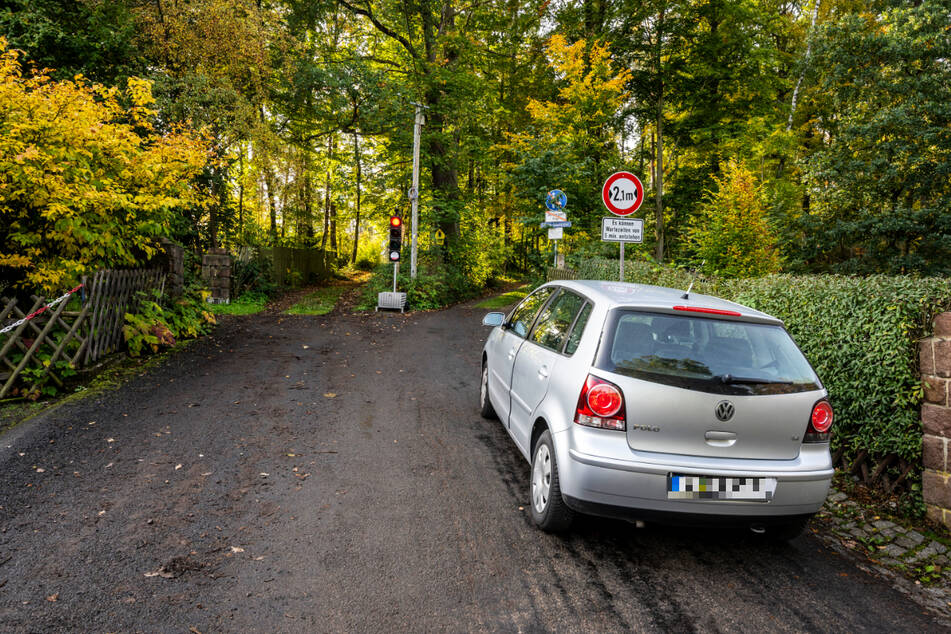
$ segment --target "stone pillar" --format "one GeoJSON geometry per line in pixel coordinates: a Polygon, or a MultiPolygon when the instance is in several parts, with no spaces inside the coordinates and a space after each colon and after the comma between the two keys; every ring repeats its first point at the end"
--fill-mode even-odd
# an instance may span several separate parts
{"type": "Polygon", "coordinates": [[[226,304],[230,303],[231,263],[231,257],[225,249],[219,248],[212,248],[204,255],[202,261],[202,278],[209,287],[212,293],[207,302],[226,304]]]}
{"type": "Polygon", "coordinates": [[[161,248],[150,261],[150,266],[157,266],[165,273],[165,293],[168,297],[177,298],[183,294],[184,278],[184,248],[165,238],[160,238],[160,244],[161,248]]]}
{"type": "Polygon", "coordinates": [[[951,457],[949,453],[949,441],[951,437],[951,402],[949,398],[949,383],[951,379],[951,311],[937,316],[934,322],[934,336],[920,341],[920,364],[924,389],[924,401],[921,414],[923,429],[923,466],[922,491],[929,518],[951,528],[951,457]]]}

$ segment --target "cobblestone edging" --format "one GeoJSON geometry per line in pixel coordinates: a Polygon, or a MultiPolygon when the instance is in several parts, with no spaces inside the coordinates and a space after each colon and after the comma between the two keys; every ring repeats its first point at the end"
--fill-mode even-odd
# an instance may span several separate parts
{"type": "Polygon", "coordinates": [[[951,540],[945,536],[934,534],[923,528],[905,526],[879,516],[848,497],[844,492],[831,488],[825,504],[818,514],[815,523],[824,527],[816,533],[821,538],[861,555],[876,567],[908,580],[908,584],[926,593],[931,604],[936,607],[940,606],[947,613],[951,613],[951,540]]]}

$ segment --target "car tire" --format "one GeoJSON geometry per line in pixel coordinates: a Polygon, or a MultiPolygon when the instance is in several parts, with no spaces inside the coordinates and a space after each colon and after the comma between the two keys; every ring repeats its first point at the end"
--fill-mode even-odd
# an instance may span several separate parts
{"type": "Polygon", "coordinates": [[[771,541],[776,542],[788,542],[800,536],[808,527],[811,516],[805,516],[787,522],[766,526],[765,536],[771,541]]]}
{"type": "Polygon", "coordinates": [[[541,434],[532,450],[532,466],[530,486],[531,497],[529,505],[533,522],[543,531],[553,533],[563,532],[569,529],[574,518],[574,513],[565,503],[561,494],[556,457],[550,433],[547,429],[541,434]]]}
{"type": "Polygon", "coordinates": [[[480,413],[483,418],[490,419],[497,419],[498,417],[489,397],[488,386],[488,367],[487,362],[482,364],[482,374],[480,382],[480,413]]]}

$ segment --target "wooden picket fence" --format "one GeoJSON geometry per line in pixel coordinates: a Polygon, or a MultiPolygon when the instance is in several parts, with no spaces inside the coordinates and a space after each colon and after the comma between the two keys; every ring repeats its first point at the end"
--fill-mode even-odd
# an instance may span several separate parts
{"type": "Polygon", "coordinates": [[[13,329],[0,335],[0,400],[17,391],[21,395],[34,395],[50,381],[62,389],[64,383],[60,361],[67,361],[69,369],[76,370],[93,364],[106,355],[116,351],[124,345],[123,329],[125,313],[133,311],[137,292],[152,289],[161,291],[164,277],[160,269],[141,270],[104,270],[84,279],[82,285],[53,303],[42,297],[33,296],[30,310],[24,310],[16,298],[0,298],[0,327],[23,320],[13,329]]]}

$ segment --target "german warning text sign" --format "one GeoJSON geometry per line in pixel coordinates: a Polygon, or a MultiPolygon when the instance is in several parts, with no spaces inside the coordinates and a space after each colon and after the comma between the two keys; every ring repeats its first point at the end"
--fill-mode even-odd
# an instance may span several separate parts
{"type": "Polygon", "coordinates": [[[643,240],[643,219],[635,218],[626,218],[602,217],[602,240],[606,241],[628,243],[641,243],[643,240]]]}

